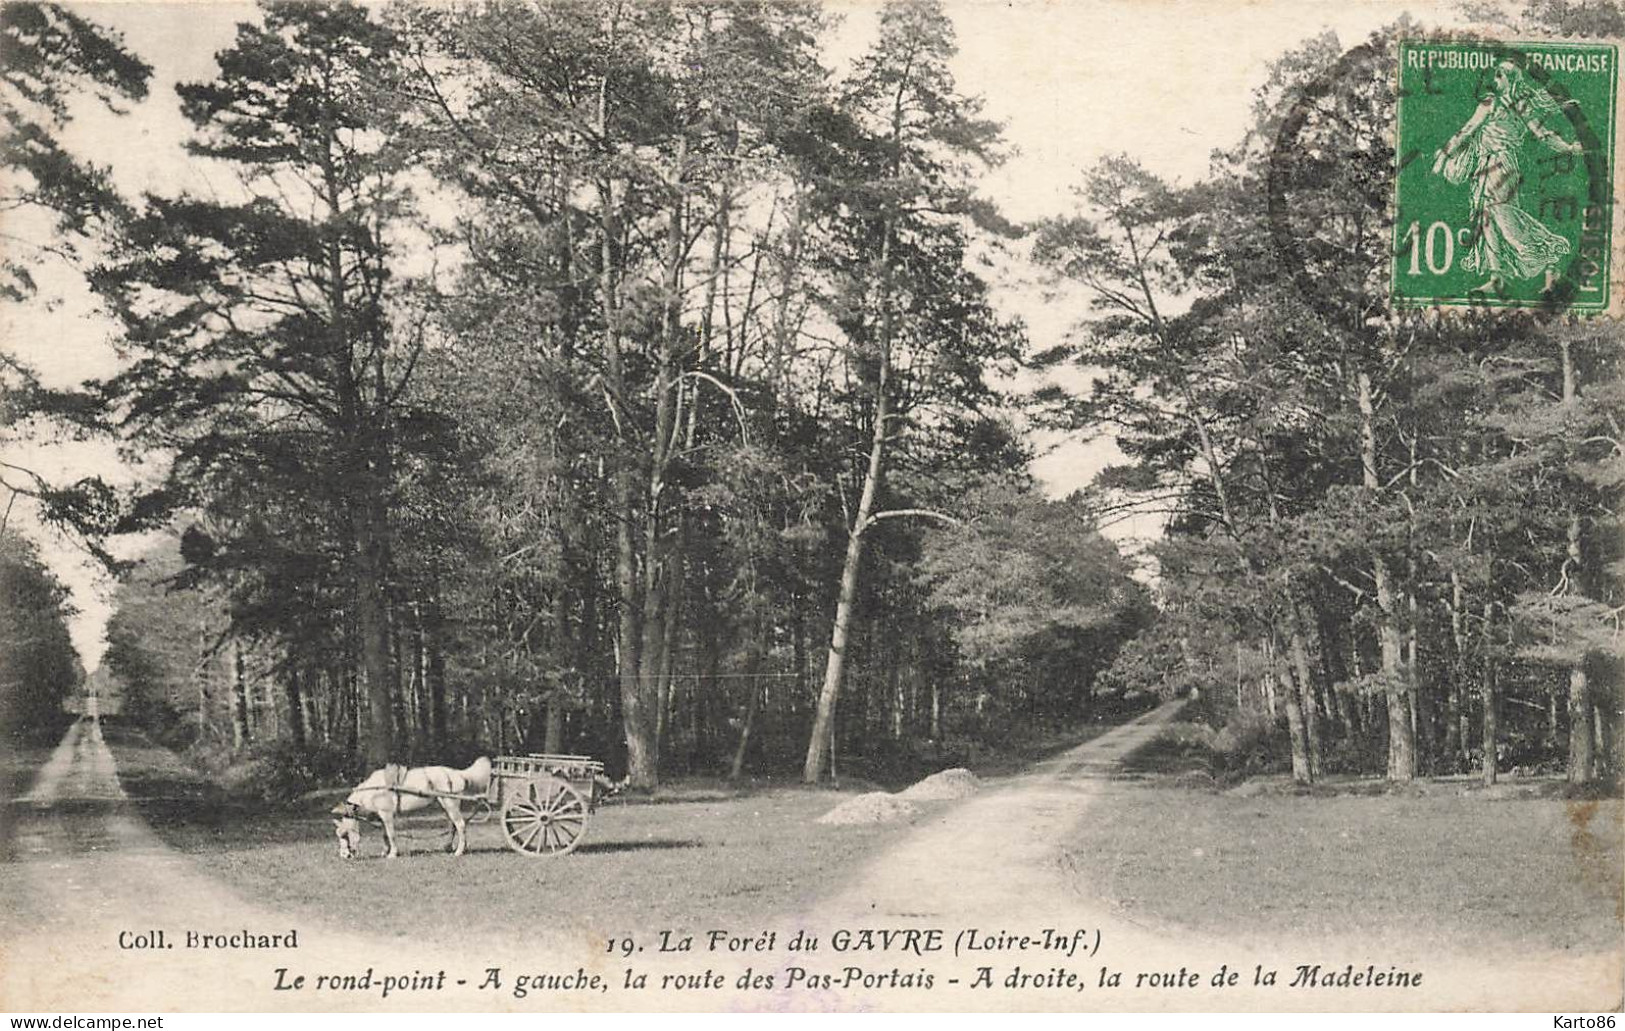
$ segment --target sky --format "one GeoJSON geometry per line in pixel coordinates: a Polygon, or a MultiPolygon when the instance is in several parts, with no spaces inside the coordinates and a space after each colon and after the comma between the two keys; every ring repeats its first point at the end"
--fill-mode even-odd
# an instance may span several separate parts
{"type": "MultiPolygon", "coordinates": [[[[984,98],[986,115],[1003,122],[1013,157],[984,177],[979,189],[1015,220],[1026,222],[1072,210],[1070,189],[1086,168],[1108,154],[1127,153],[1166,179],[1191,182],[1205,174],[1212,150],[1235,144],[1249,125],[1253,91],[1264,81],[1270,61],[1300,42],[1331,29],[1346,48],[1408,12],[1425,25],[1452,25],[1456,20],[1442,4],[1357,0],[946,0],[961,47],[953,68],[962,92],[984,98]]],[[[251,5],[200,2],[71,4],[77,12],[123,32],[127,46],[155,68],[148,99],[123,117],[84,108],[64,139],[71,148],[110,169],[125,193],[227,192],[232,184],[181,150],[188,128],[178,109],[173,84],[212,77],[213,53],[230,45],[236,22],[254,18],[251,5]]],[[[95,314],[87,294],[71,275],[42,273],[46,302],[0,312],[0,339],[55,387],[110,374],[119,366],[112,326],[95,314]]],[[[70,541],[40,525],[25,502],[11,518],[40,543],[47,560],[73,593],[73,637],[88,670],[100,663],[111,584],[70,541]]],[[[137,476],[107,443],[38,441],[1,443],[4,458],[64,481],[95,472],[116,480],[137,476]]],[[[1046,302],[1030,276],[1001,283],[1001,306],[1023,315],[1035,350],[1056,345],[1085,310],[1080,297],[1046,302]]],[[[1044,451],[1033,470],[1054,495],[1080,487],[1115,456],[1109,441],[1083,442],[1052,436],[1037,441],[1044,451]]],[[[842,20],[828,41],[826,64],[839,68],[869,44],[875,8],[864,0],[831,0],[842,20]]],[[[1157,532],[1153,522],[1119,526],[1117,535],[1142,539],[1157,532]]],[[[127,540],[117,550],[132,556],[149,542],[127,540]]],[[[27,236],[29,227],[8,221],[5,232],[27,236]]]]}

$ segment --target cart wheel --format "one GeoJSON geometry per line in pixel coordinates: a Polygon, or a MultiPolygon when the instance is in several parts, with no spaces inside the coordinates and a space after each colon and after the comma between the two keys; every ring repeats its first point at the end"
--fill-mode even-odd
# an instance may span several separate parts
{"type": "Polygon", "coordinates": [[[502,827],[508,844],[516,851],[535,856],[559,856],[572,852],[584,832],[587,819],[587,807],[578,792],[569,783],[549,778],[524,781],[516,787],[502,807],[502,827]]]}

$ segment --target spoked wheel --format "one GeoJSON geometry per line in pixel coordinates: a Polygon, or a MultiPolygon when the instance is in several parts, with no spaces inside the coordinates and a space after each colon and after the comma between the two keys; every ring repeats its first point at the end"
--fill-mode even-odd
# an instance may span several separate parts
{"type": "Polygon", "coordinates": [[[586,805],[578,792],[567,783],[554,779],[527,780],[518,785],[505,802],[502,811],[502,826],[508,845],[516,851],[532,856],[560,856],[573,851],[584,833],[588,814],[586,805]]]}

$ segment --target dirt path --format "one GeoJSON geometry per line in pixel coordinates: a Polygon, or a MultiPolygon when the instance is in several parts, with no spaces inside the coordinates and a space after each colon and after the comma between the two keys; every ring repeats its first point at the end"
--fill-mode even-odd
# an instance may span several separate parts
{"type": "Polygon", "coordinates": [[[124,798],[112,756],[103,739],[99,722],[80,720],[72,724],[29,790],[18,801],[41,808],[64,799],[116,801],[124,798]]]}
{"type": "Polygon", "coordinates": [[[1035,766],[1006,785],[981,794],[927,819],[914,834],[869,866],[851,887],[829,903],[836,912],[880,918],[947,918],[961,924],[1005,920],[1040,900],[1044,910],[1054,912],[1053,900],[1076,897],[1066,875],[1064,844],[1091,799],[1118,770],[1124,757],[1153,738],[1162,725],[1175,717],[1184,704],[1176,700],[1035,766]]]}
{"type": "MultiPolygon", "coordinates": [[[[28,911],[32,923],[58,927],[82,920],[87,907],[96,917],[134,916],[150,908],[151,895],[136,900],[123,890],[128,879],[120,874],[133,861],[140,863],[146,884],[169,891],[185,872],[179,862],[133,813],[118,779],[115,762],[96,721],[84,720],[72,724],[27,792],[9,807],[15,878],[7,878],[7,893],[15,896],[11,912],[28,911]]],[[[217,886],[185,883],[175,897],[210,904],[216,902],[217,886]]]]}
{"type": "MultiPolygon", "coordinates": [[[[287,916],[262,910],[196,869],[186,857],[168,848],[146,825],[121,785],[114,756],[104,740],[99,721],[86,719],[72,724],[28,791],[7,807],[12,852],[0,888],[0,1010],[77,1011],[183,1008],[211,1010],[262,1008],[270,953],[252,954],[252,963],[232,962],[245,954],[188,949],[183,931],[228,935],[248,929],[270,933],[289,930],[287,916]],[[163,947],[153,947],[156,928],[164,931],[163,947]]],[[[323,935],[316,952],[297,954],[307,961],[324,958],[349,965],[378,948],[378,943],[350,935],[323,935]]],[[[177,758],[155,750],[152,772],[171,776],[184,770],[177,758]]]]}

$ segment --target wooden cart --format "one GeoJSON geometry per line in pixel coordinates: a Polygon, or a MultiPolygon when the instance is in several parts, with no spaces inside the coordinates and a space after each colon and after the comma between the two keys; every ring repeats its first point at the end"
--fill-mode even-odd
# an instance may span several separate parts
{"type": "Polygon", "coordinates": [[[499,815],[501,827],[508,845],[519,853],[534,856],[562,856],[574,850],[584,833],[589,818],[605,795],[604,764],[583,755],[530,754],[522,756],[496,756],[492,776],[485,798],[499,815]]]}

